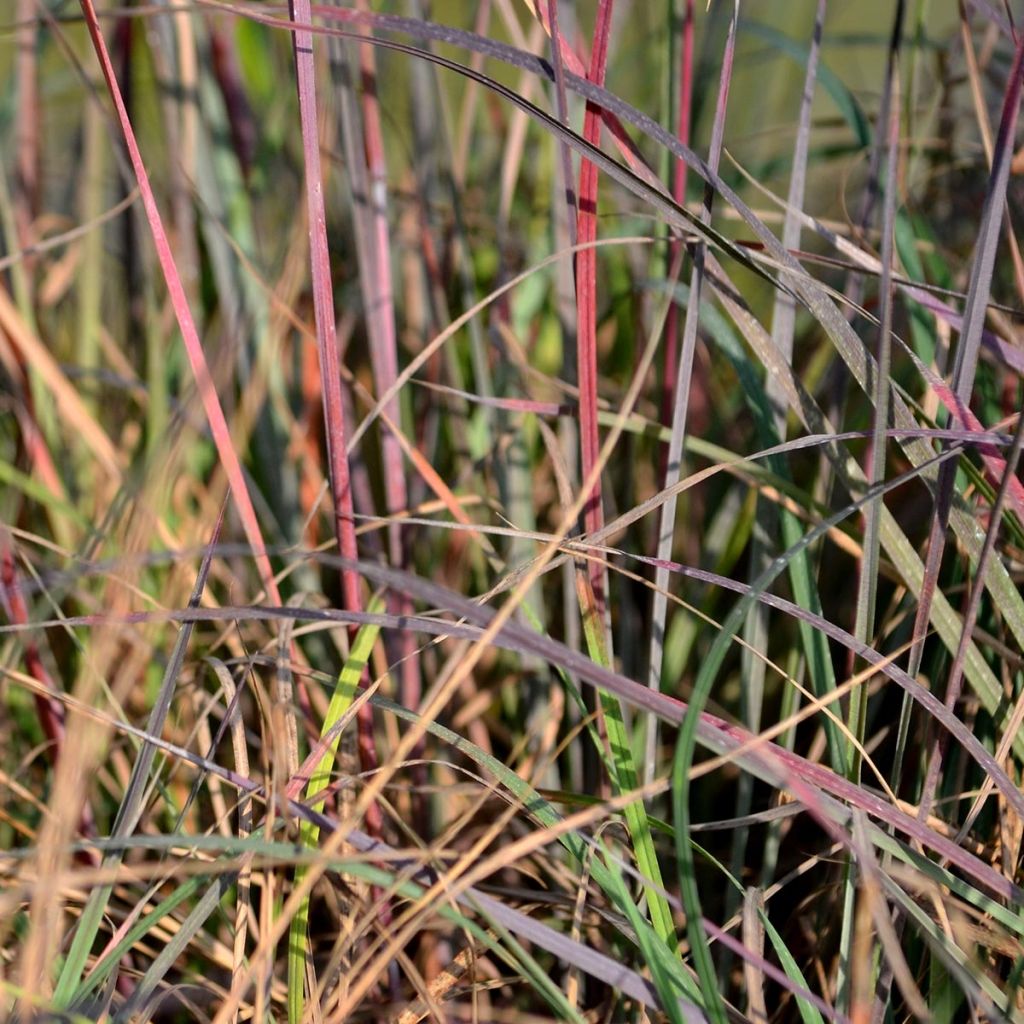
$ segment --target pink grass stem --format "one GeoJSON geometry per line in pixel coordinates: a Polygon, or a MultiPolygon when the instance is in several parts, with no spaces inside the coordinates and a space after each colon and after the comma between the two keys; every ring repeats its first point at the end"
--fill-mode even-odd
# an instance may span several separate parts
{"type": "MultiPolygon", "coordinates": [[[[363,278],[368,285],[371,355],[378,393],[383,394],[393,387],[398,375],[398,358],[390,236],[387,209],[387,171],[377,87],[378,81],[374,47],[369,42],[359,46],[364,141],[368,181],[367,198],[370,212],[372,266],[363,270],[363,278]]],[[[381,441],[385,495],[388,514],[393,516],[405,510],[408,500],[403,457],[398,439],[391,430],[384,430],[381,441]]],[[[421,699],[421,681],[415,641],[410,633],[399,637],[400,686],[403,703],[408,707],[418,707],[421,699]]],[[[404,567],[406,558],[401,525],[395,521],[388,528],[389,556],[393,565],[404,567]]],[[[426,769],[422,762],[424,748],[421,742],[412,752],[414,780],[422,787],[426,784],[426,769]]],[[[413,603],[403,595],[388,594],[388,607],[394,614],[407,615],[413,612],[413,603]]],[[[391,423],[400,423],[399,401],[396,393],[383,409],[391,423]]],[[[360,0],[359,9],[366,10],[365,0],[360,0]]]]}
{"type": "Polygon", "coordinates": [[[139,189],[161,267],[191,368],[218,454],[227,477],[234,501],[268,596],[275,603],[280,604],[280,596],[241,467],[187,300],[122,94],[100,26],[93,0],[80,0],[85,21],[109,92],[113,102],[139,189]]]}
{"type": "MultiPolygon", "coordinates": [[[[295,26],[292,33],[302,134],[315,325],[320,363],[329,474],[334,509],[335,529],[339,551],[345,559],[357,558],[357,551],[351,483],[346,447],[346,436],[324,200],[324,188],[320,157],[313,38],[309,25],[311,21],[310,0],[290,0],[289,11],[295,26]]],[[[374,772],[378,763],[374,738],[372,708],[367,704],[361,708],[357,718],[360,761],[363,772],[374,772]]],[[[344,568],[341,573],[344,606],[353,611],[363,610],[359,576],[353,568],[344,568]]],[[[374,803],[367,811],[367,827],[371,834],[380,834],[382,822],[380,808],[374,803]]]]}
{"type": "MultiPolygon", "coordinates": [[[[694,36],[694,0],[686,0],[686,7],[681,32],[681,64],[679,74],[679,87],[676,134],[681,143],[688,146],[691,134],[694,36]]],[[[664,380],[662,396],[662,423],[671,423],[675,398],[675,384],[678,371],[679,342],[682,319],[682,308],[674,303],[669,312],[666,328],[664,362],[664,380]]],[[[684,160],[676,159],[672,180],[672,195],[677,204],[684,206],[688,166],[684,160]]],[[[674,237],[670,243],[668,266],[675,265],[682,243],[674,237]]]]}
{"type": "MultiPolygon", "coordinates": [[[[577,318],[577,357],[580,412],[581,476],[586,479],[598,460],[600,445],[598,425],[597,362],[597,339],[596,250],[591,247],[579,251],[576,258],[577,318]]],[[[577,224],[577,239],[579,245],[591,245],[597,238],[598,169],[591,161],[583,159],[580,166],[579,209],[577,224]]],[[[604,85],[613,1],[601,0],[596,18],[588,79],[598,85],[604,85]]],[[[603,524],[600,481],[598,479],[583,508],[584,526],[587,533],[595,533],[603,524]]],[[[587,102],[583,133],[585,140],[595,145],[599,144],[602,114],[599,107],[587,102]]],[[[599,612],[603,614],[605,603],[603,569],[599,562],[590,562],[590,575],[599,612]]]]}

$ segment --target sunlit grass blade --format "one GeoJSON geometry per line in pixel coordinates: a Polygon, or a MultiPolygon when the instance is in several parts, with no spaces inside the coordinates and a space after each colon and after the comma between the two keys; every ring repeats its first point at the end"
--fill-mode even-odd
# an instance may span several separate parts
{"type": "MultiPolygon", "coordinates": [[[[640,872],[646,880],[645,894],[652,925],[662,942],[672,951],[678,946],[671,911],[662,895],[664,885],[645,808],[641,800],[625,807],[624,813],[640,872]]],[[[639,786],[639,775],[633,758],[631,740],[618,698],[601,692],[601,706],[615,773],[614,790],[619,793],[634,791],[639,786]]],[[[609,669],[610,662],[604,638],[602,614],[588,578],[581,569],[576,576],[587,649],[594,663],[609,669]]]]}
{"type": "MultiPolygon", "coordinates": [[[[357,632],[349,655],[339,676],[322,726],[320,746],[327,745],[309,776],[305,791],[306,805],[316,807],[317,797],[328,786],[341,737],[339,725],[354,700],[380,630],[378,624],[367,624],[357,632]]],[[[288,947],[288,1011],[290,1024],[299,1024],[303,1018],[307,955],[307,932],[309,916],[309,898],[307,894],[290,924],[288,947]]],[[[299,827],[299,841],[302,846],[316,849],[320,828],[314,822],[302,821],[299,827]]],[[[384,602],[376,597],[367,606],[368,615],[383,611],[384,602]]],[[[296,882],[301,881],[302,869],[296,868],[296,882]]]]}

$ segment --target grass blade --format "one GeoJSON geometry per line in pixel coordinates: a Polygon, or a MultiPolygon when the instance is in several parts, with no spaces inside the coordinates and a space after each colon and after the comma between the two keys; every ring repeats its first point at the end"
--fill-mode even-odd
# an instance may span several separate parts
{"type": "MultiPolygon", "coordinates": [[[[319,749],[323,749],[306,785],[305,798],[307,805],[316,806],[317,798],[329,784],[341,735],[342,721],[354,699],[368,663],[370,654],[380,632],[380,625],[371,623],[362,627],[357,633],[348,658],[338,678],[322,728],[319,749]]],[[[301,1024],[305,1005],[305,987],[307,956],[307,932],[309,916],[309,897],[307,893],[291,921],[288,945],[288,1012],[290,1024],[301,1024]]],[[[320,826],[304,820],[298,829],[300,846],[316,849],[320,826]]],[[[376,614],[383,610],[383,602],[372,599],[367,608],[367,614],[376,614]]],[[[296,868],[296,885],[302,880],[302,868],[296,868]]]]}

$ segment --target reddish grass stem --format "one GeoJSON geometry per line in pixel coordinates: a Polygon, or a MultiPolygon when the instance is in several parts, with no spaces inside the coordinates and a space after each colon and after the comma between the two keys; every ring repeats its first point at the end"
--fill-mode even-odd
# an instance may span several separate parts
{"type": "MultiPolygon", "coordinates": [[[[371,357],[378,394],[383,394],[391,388],[398,376],[398,351],[387,200],[388,192],[387,168],[378,89],[378,77],[374,46],[363,42],[359,47],[363,135],[365,158],[371,265],[360,274],[368,304],[367,314],[371,345],[371,357]]],[[[386,505],[389,516],[399,516],[408,506],[408,496],[401,445],[395,433],[388,428],[381,433],[381,453],[386,505]]],[[[400,636],[393,652],[400,664],[400,690],[403,703],[410,708],[419,708],[422,691],[420,669],[414,637],[406,632],[400,636]]],[[[402,525],[393,521],[388,528],[388,553],[393,566],[406,567],[406,553],[402,525]]],[[[412,777],[420,790],[427,785],[427,773],[423,761],[425,748],[422,742],[413,751],[412,777]]],[[[397,615],[411,615],[415,608],[407,596],[388,593],[388,610],[397,615]]],[[[386,405],[383,411],[391,423],[400,424],[400,408],[397,393],[386,405]]],[[[420,825],[426,825],[425,805],[420,807],[420,825]]],[[[366,0],[359,0],[359,9],[366,10],[366,0]]]]}
{"type": "MultiPolygon", "coordinates": [[[[313,37],[309,28],[295,27],[292,34],[302,134],[315,325],[320,362],[326,441],[338,552],[346,559],[357,557],[353,502],[346,446],[344,414],[324,202],[324,186],[320,160],[313,37]]],[[[375,770],[378,762],[373,731],[372,708],[366,703],[357,714],[361,768],[367,772],[375,770]]],[[[358,572],[346,567],[341,573],[344,606],[353,611],[363,610],[358,572]]],[[[293,22],[309,26],[311,19],[310,0],[290,0],[289,11],[293,22]]],[[[380,834],[381,810],[373,803],[367,814],[367,828],[373,834],[380,834]]]]}
{"type": "MultiPolygon", "coordinates": [[[[597,258],[596,249],[591,247],[578,252],[576,259],[577,319],[577,357],[580,412],[581,476],[586,480],[597,461],[600,448],[597,397],[597,301],[596,286],[597,258]]],[[[597,239],[598,168],[591,161],[582,158],[580,168],[579,209],[577,224],[577,240],[580,245],[588,245],[597,239]]],[[[588,80],[602,86],[605,78],[613,0],[601,0],[596,18],[588,80]]],[[[584,527],[587,533],[597,532],[603,524],[600,480],[598,479],[583,508],[584,527]]],[[[602,115],[601,108],[589,101],[586,106],[583,134],[586,141],[595,145],[599,144],[602,115]]],[[[603,615],[606,601],[603,566],[597,560],[589,562],[589,572],[599,612],[603,615]]]]}
{"type": "Polygon", "coordinates": [[[93,0],[80,0],[83,14],[107,87],[112,99],[138,186],[164,278],[217,452],[224,469],[244,530],[268,596],[275,604],[280,604],[280,596],[238,456],[234,449],[228,426],[174,259],[163,223],[101,28],[93,0]]]}
{"type": "MultiPolygon", "coordinates": [[[[681,143],[688,146],[690,141],[692,106],[694,29],[694,0],[686,0],[685,13],[680,34],[681,51],[676,134],[681,143]]],[[[662,402],[662,423],[670,423],[675,400],[675,385],[678,369],[678,356],[682,309],[677,303],[670,309],[666,326],[662,402]]],[[[682,159],[676,159],[672,180],[672,195],[677,204],[681,206],[685,204],[688,165],[682,159]]],[[[682,244],[678,238],[673,238],[670,244],[667,266],[671,267],[676,263],[682,244]]],[[[666,449],[664,459],[668,458],[666,449]]]]}
{"type": "MultiPolygon", "coordinates": [[[[969,405],[977,367],[987,304],[991,288],[999,232],[1005,200],[1022,90],[1024,66],[1024,38],[1018,41],[1008,77],[999,129],[976,249],[972,262],[970,282],[955,359],[952,391],[965,408],[969,405]]],[[[955,461],[941,466],[935,488],[935,508],[930,531],[924,577],[913,628],[913,645],[910,652],[908,672],[913,676],[919,671],[945,546],[946,534],[952,505],[956,468],[955,461]]]]}

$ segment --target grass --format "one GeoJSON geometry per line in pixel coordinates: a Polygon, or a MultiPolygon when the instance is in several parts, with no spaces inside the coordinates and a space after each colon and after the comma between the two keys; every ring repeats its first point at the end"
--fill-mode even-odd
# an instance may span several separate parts
{"type": "Polygon", "coordinates": [[[11,1021],[523,1021],[976,1022],[1024,1020],[1024,795],[1024,489],[1018,476],[1022,428],[1019,112],[1024,51],[1008,5],[728,3],[533,0],[115,5],[98,0],[19,0],[0,13],[0,670],[0,1016],[11,1021]]]}

